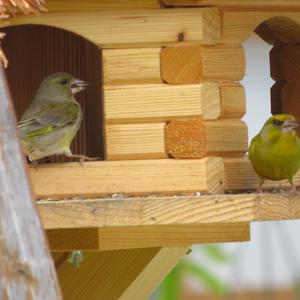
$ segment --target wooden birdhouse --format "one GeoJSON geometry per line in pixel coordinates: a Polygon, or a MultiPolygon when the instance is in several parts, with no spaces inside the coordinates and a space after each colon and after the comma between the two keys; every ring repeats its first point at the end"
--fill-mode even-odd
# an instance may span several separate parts
{"type": "MultiPolygon", "coordinates": [[[[30,102],[40,82],[47,74],[58,71],[65,71],[90,82],[90,88],[78,98],[84,110],[83,124],[72,149],[77,153],[101,157],[101,161],[84,163],[68,162],[58,158],[34,168],[29,167],[29,174],[43,224],[49,240],[63,294],[66,299],[145,299],[193,244],[211,242],[229,242],[250,240],[249,221],[300,218],[300,198],[277,194],[259,195],[239,192],[255,190],[258,180],[245,154],[248,148],[247,125],[241,120],[245,113],[245,90],[240,82],[245,74],[245,56],[242,44],[254,31],[274,48],[270,52],[271,77],[276,81],[271,90],[270,104],[273,113],[285,112],[300,117],[300,107],[297,103],[300,89],[299,81],[300,2],[296,0],[122,0],[96,0],[92,1],[48,0],[46,4],[47,12],[5,20],[0,24],[7,36],[2,45],[10,63],[6,73],[17,117],[22,114],[30,102]],[[73,269],[65,259],[71,250],[83,250],[86,258],[79,269],[73,269]]],[[[275,187],[278,183],[268,182],[267,187],[275,187]]],[[[294,183],[300,184],[300,173],[294,183]]]]}

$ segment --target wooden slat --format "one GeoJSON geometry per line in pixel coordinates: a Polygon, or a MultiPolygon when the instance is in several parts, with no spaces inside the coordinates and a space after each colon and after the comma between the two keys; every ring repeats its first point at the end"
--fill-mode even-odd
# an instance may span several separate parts
{"type": "Polygon", "coordinates": [[[118,200],[110,198],[106,199],[99,199],[80,201],[73,200],[59,201],[41,201],[38,203],[39,209],[43,223],[45,229],[54,229],[91,227],[120,227],[139,226],[174,225],[179,226],[187,224],[216,224],[248,222],[257,221],[277,220],[300,219],[300,194],[294,196],[288,193],[276,193],[252,194],[246,193],[244,194],[203,196],[151,197],[137,197],[118,200]]]}
{"type": "Polygon", "coordinates": [[[191,158],[201,158],[207,156],[241,156],[248,150],[247,131],[247,127],[245,123],[239,120],[232,119],[228,120],[207,121],[197,120],[185,120],[171,121],[166,127],[165,144],[166,152],[173,157],[182,159],[191,158]]]}
{"type": "Polygon", "coordinates": [[[161,48],[138,48],[136,49],[105,49],[102,51],[103,59],[103,79],[106,84],[118,84],[151,83],[161,83],[160,70],[160,56],[159,56],[161,48]]]}
{"type": "Polygon", "coordinates": [[[199,160],[179,160],[165,159],[143,160],[117,161],[87,162],[82,166],[78,163],[60,163],[62,164],[41,165],[36,168],[30,168],[29,172],[35,194],[40,198],[51,197],[60,197],[64,198],[78,195],[91,196],[119,193],[136,194],[171,193],[193,191],[206,191],[211,192],[220,191],[224,177],[223,170],[223,162],[221,158],[207,158],[199,160]]]}
{"type": "MultiPolygon", "coordinates": [[[[225,177],[225,190],[253,190],[258,187],[259,179],[255,173],[252,167],[250,162],[246,156],[242,158],[228,158],[224,159],[225,177]]],[[[280,188],[278,187],[290,189],[290,184],[286,181],[269,181],[267,180],[262,187],[265,189],[271,189],[275,187],[280,188]]],[[[294,182],[296,186],[300,184],[300,170],[294,178],[294,182]]]]}
{"type": "Polygon", "coordinates": [[[271,113],[274,114],[280,114],[282,111],[282,89],[283,83],[281,82],[276,82],[271,88],[270,95],[271,93],[271,113]]]}
{"type": "Polygon", "coordinates": [[[162,79],[168,83],[175,84],[179,84],[196,83],[206,79],[233,80],[241,80],[245,73],[245,60],[243,47],[238,45],[217,45],[215,46],[172,46],[164,48],[161,52],[161,71],[162,79]]]}
{"type": "Polygon", "coordinates": [[[300,12],[295,11],[295,9],[288,11],[275,9],[266,11],[256,10],[227,10],[223,11],[223,32],[221,42],[224,43],[231,43],[235,44],[244,42],[254,32],[255,28],[268,19],[268,26],[272,26],[272,30],[277,32],[274,36],[277,38],[272,43],[279,39],[286,42],[291,42],[296,43],[299,39],[299,30],[297,24],[300,24],[300,12]]]}
{"type": "Polygon", "coordinates": [[[0,299],[26,299],[37,300],[41,299],[50,300],[57,300],[61,299],[60,292],[54,268],[43,232],[41,223],[34,203],[25,168],[16,130],[16,122],[9,94],[3,69],[1,63],[0,68],[0,183],[0,283],[0,299]]]}
{"type": "Polygon", "coordinates": [[[220,85],[221,112],[221,114],[222,118],[242,118],[246,112],[246,107],[245,90],[244,88],[241,84],[232,82],[226,82],[228,83],[221,82],[220,85]]]}
{"type": "Polygon", "coordinates": [[[165,123],[153,123],[145,124],[109,124],[105,126],[106,138],[106,157],[108,160],[123,159],[143,159],[164,158],[169,157],[165,151],[164,131],[165,127],[165,123]]]}
{"type": "Polygon", "coordinates": [[[104,91],[105,111],[105,118],[107,123],[141,122],[152,122],[173,120],[177,118],[192,117],[196,117],[206,119],[217,119],[220,115],[220,94],[218,84],[214,82],[206,82],[199,84],[177,86],[164,84],[144,85],[106,86],[104,91]]]}
{"type": "Polygon", "coordinates": [[[47,234],[49,241],[51,251],[94,250],[102,250],[131,249],[155,247],[174,246],[184,246],[192,244],[228,242],[247,241],[250,239],[250,232],[249,223],[231,223],[221,224],[217,224],[206,224],[196,225],[188,224],[182,225],[178,224],[166,225],[126,226],[91,228],[48,230],[47,234]]]}
{"type": "Polygon", "coordinates": [[[164,4],[172,6],[213,6],[233,8],[244,8],[244,7],[264,8],[268,9],[273,8],[299,8],[299,0],[161,0],[164,4]]]}
{"type": "Polygon", "coordinates": [[[63,253],[54,253],[54,257],[57,267],[57,271],[64,298],[69,300],[82,299],[96,300],[101,299],[146,299],[153,290],[158,286],[161,281],[187,252],[190,247],[171,247],[169,248],[159,248],[137,249],[117,251],[93,252],[84,252],[84,259],[79,268],[73,268],[66,260],[67,254],[63,253]]]}
{"type": "Polygon", "coordinates": [[[218,10],[213,8],[200,8],[198,9],[149,9],[109,11],[76,12],[72,13],[46,13],[29,17],[20,16],[1,23],[2,26],[29,24],[36,24],[53,26],[72,31],[88,39],[103,48],[134,47],[138,46],[147,47],[159,46],[180,41],[196,42],[203,44],[214,44],[218,42],[220,38],[220,14],[218,10]]]}
{"type": "Polygon", "coordinates": [[[160,4],[158,0],[138,0],[140,1],[132,0],[100,0],[102,1],[96,0],[75,1],[71,0],[47,0],[46,7],[49,12],[60,12],[67,11],[65,12],[76,11],[90,11],[110,9],[117,9],[148,8],[159,8],[160,4]]]}

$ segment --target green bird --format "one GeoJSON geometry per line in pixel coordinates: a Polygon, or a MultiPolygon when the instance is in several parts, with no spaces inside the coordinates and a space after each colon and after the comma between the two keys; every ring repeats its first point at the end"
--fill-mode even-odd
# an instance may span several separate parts
{"type": "Polygon", "coordinates": [[[82,119],[82,109],[73,95],[85,89],[89,85],[86,82],[75,78],[71,74],[59,72],[51,74],[43,80],[32,102],[21,118],[18,125],[23,150],[30,161],[35,161],[53,155],[64,155],[68,157],[72,157],[79,158],[80,162],[87,160],[94,160],[98,158],[91,158],[84,155],[72,154],[70,146],[80,127],[82,119]]]}
{"type": "Polygon", "coordinates": [[[300,140],[297,136],[295,130],[298,126],[293,115],[279,114],[273,116],[268,119],[261,130],[252,140],[249,149],[249,158],[255,171],[260,178],[260,184],[259,182],[258,192],[262,192],[262,186],[265,179],[275,180],[275,181],[287,179],[291,185],[291,191],[295,193],[296,189],[293,183],[293,178],[300,167],[300,140]]]}

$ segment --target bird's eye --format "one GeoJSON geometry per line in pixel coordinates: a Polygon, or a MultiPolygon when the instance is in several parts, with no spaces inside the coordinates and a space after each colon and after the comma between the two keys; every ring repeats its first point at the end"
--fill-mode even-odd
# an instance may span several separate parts
{"type": "Polygon", "coordinates": [[[281,126],[283,123],[282,121],[275,119],[273,119],[272,123],[277,126],[281,126]]]}
{"type": "Polygon", "coordinates": [[[64,85],[66,85],[68,82],[68,80],[66,79],[64,79],[60,82],[64,85]]]}

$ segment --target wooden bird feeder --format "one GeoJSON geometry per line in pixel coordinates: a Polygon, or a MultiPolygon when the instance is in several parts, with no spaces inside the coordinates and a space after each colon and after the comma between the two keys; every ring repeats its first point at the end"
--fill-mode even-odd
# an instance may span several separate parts
{"type": "MultiPolygon", "coordinates": [[[[253,221],[300,219],[300,196],[292,197],[283,193],[262,194],[242,193],[256,188],[258,180],[247,157],[247,126],[241,119],[245,113],[245,90],[239,82],[245,74],[245,56],[242,44],[254,31],[263,39],[273,45],[270,55],[272,77],[276,82],[271,91],[271,107],[273,113],[291,113],[300,118],[300,107],[297,103],[300,93],[298,82],[300,77],[300,2],[296,0],[141,0],[94,0],[90,1],[48,0],[46,4],[47,13],[16,17],[2,21],[1,25],[7,36],[2,45],[10,64],[6,72],[17,116],[21,115],[30,101],[41,79],[51,72],[66,71],[90,82],[90,89],[78,98],[84,109],[84,122],[73,149],[77,153],[101,157],[102,161],[84,163],[55,161],[29,169],[29,176],[43,225],[46,231],[64,299],[145,299],[195,243],[246,241],[250,239],[249,223],[253,221]],[[71,250],[83,250],[85,258],[79,269],[72,268],[66,259],[71,250]]],[[[300,172],[295,179],[295,184],[300,185],[300,172]]],[[[279,183],[268,182],[266,186],[272,188],[279,183]]],[[[1,230],[0,226],[0,264],[1,268],[1,230]]]]}

